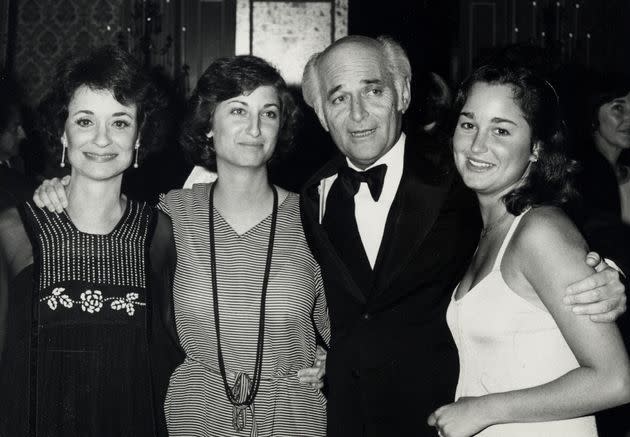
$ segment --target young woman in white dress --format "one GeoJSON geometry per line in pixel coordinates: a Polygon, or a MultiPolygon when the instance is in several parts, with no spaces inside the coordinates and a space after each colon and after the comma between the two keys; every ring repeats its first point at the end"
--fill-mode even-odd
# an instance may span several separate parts
{"type": "Polygon", "coordinates": [[[484,66],[473,73],[461,86],[455,104],[457,119],[453,139],[453,151],[456,166],[466,185],[477,193],[484,226],[479,245],[469,268],[453,295],[447,316],[460,356],[460,372],[455,403],[438,408],[428,419],[443,437],[484,436],[597,436],[594,412],[628,402],[630,398],[630,364],[621,338],[615,323],[593,323],[588,317],[571,311],[563,302],[566,285],[588,276],[593,271],[583,261],[588,250],[584,239],[562,210],[577,194],[571,182],[576,165],[567,158],[557,95],[548,82],[525,68],[509,66],[484,66]]]}

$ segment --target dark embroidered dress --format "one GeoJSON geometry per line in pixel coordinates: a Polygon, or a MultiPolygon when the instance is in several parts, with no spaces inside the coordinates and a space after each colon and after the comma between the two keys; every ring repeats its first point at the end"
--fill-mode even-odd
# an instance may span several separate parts
{"type": "Polygon", "coordinates": [[[18,273],[10,283],[5,345],[0,367],[1,395],[0,432],[10,436],[66,437],[75,436],[152,436],[157,434],[149,353],[148,326],[150,304],[147,289],[150,266],[148,256],[155,211],[145,204],[129,201],[123,217],[111,233],[104,235],[85,234],[76,228],[65,213],[59,215],[41,210],[28,203],[19,211],[32,246],[33,262],[18,273]]]}

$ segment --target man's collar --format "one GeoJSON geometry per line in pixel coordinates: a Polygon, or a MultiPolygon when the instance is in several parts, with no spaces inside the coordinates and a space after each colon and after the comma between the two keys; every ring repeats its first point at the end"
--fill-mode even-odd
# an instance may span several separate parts
{"type": "Polygon", "coordinates": [[[359,168],[355,165],[346,157],[346,161],[349,167],[355,170],[360,171],[364,171],[381,164],[387,164],[390,169],[393,166],[398,166],[402,168],[402,166],[404,159],[404,147],[406,136],[402,131],[398,140],[392,148],[371,165],[364,169],[359,168]]]}

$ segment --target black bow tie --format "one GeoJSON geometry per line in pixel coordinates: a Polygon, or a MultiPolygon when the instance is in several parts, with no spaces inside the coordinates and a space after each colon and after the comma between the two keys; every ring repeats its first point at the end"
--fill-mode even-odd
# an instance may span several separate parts
{"type": "Polygon", "coordinates": [[[358,192],[361,183],[363,182],[367,183],[372,197],[376,202],[379,199],[383,188],[384,179],[387,169],[387,164],[382,164],[362,172],[359,172],[349,167],[345,166],[339,169],[338,176],[339,181],[347,192],[353,196],[358,192]]]}

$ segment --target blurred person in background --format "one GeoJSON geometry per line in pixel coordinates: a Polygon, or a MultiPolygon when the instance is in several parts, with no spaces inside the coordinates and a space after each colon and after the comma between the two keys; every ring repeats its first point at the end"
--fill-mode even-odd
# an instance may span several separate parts
{"type": "MultiPolygon", "coordinates": [[[[575,154],[582,168],[578,178],[578,188],[583,198],[583,207],[576,211],[576,220],[592,249],[604,253],[616,262],[626,274],[630,271],[630,75],[622,73],[585,72],[583,86],[575,89],[572,97],[576,122],[571,126],[576,138],[575,154]]],[[[602,436],[623,437],[630,435],[630,406],[626,405],[597,414],[598,428],[602,436]]],[[[630,319],[625,313],[618,321],[626,347],[630,346],[630,319]]]]}
{"type": "Polygon", "coordinates": [[[23,125],[23,106],[17,83],[5,73],[0,73],[0,211],[7,207],[15,205],[30,198],[35,184],[23,174],[23,164],[20,157],[20,150],[21,144],[26,137],[23,125]]]}

